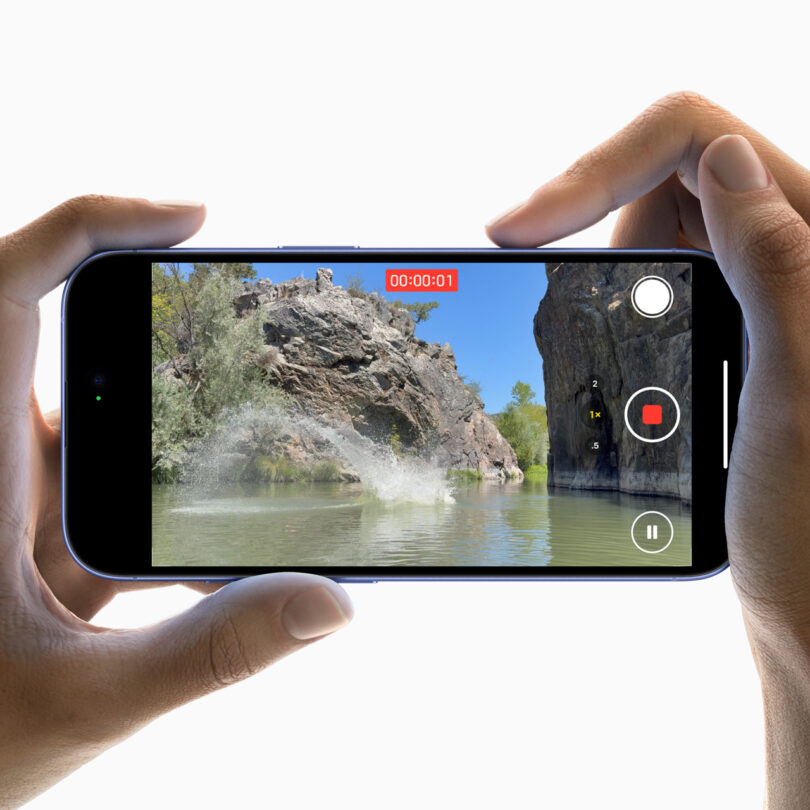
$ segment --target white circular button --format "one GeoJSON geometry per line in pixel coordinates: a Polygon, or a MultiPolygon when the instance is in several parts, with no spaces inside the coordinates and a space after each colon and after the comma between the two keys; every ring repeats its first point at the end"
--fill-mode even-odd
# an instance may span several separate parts
{"type": "MultiPolygon", "coordinates": [[[[648,443],[655,443],[663,441],[671,436],[677,428],[680,422],[681,414],[678,403],[674,396],[668,391],[659,387],[651,386],[637,390],[627,401],[624,411],[624,420],[627,428],[633,436],[641,441],[648,443]],[[653,438],[640,435],[632,426],[629,414],[631,405],[636,398],[645,392],[657,392],[664,395],[674,404],[675,414],[675,418],[674,423],[666,434],[653,438]]],[[[660,424],[661,420],[659,415],[658,423],[648,423],[650,424],[660,424]]],[[[658,408],[658,414],[660,415],[662,409],[658,408]]]]}
{"type": "Polygon", "coordinates": [[[655,511],[648,511],[637,515],[631,527],[631,538],[635,546],[644,553],[653,554],[659,553],[668,548],[674,537],[674,528],[668,517],[662,513],[655,511]],[[658,528],[666,524],[669,529],[669,537],[665,539],[662,532],[660,538],[658,528]],[[642,520],[640,529],[643,533],[637,541],[635,533],[637,523],[642,520]],[[652,548],[644,548],[640,543],[648,545],[652,548]]]}
{"type": "Polygon", "coordinates": [[[657,276],[645,276],[638,280],[634,285],[631,291],[631,302],[635,310],[641,315],[648,318],[654,318],[662,316],[670,309],[674,298],[671,286],[665,279],[657,276]]]}

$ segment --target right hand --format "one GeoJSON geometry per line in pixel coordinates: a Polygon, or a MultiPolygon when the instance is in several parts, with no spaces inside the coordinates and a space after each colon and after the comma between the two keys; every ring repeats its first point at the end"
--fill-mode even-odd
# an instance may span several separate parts
{"type": "Polygon", "coordinates": [[[810,532],[808,508],[810,488],[810,270],[810,173],[758,133],[727,111],[694,93],[677,93],[660,99],[623,129],[534,192],[526,202],[488,225],[488,234],[499,246],[534,247],[579,231],[621,207],[610,245],[617,248],[693,247],[713,251],[727,281],[742,307],[750,339],[750,364],[743,388],[730,461],[726,505],[726,525],[731,571],[758,664],[771,661],[805,666],[810,659],[810,532]]]}

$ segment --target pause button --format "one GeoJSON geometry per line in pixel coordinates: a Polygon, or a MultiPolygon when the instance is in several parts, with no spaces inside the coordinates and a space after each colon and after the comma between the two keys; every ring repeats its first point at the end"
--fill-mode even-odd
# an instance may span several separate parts
{"type": "Polygon", "coordinates": [[[659,553],[668,548],[674,538],[674,529],[670,520],[662,513],[655,511],[648,511],[637,515],[631,527],[631,539],[635,546],[642,552],[652,554],[659,553]]]}

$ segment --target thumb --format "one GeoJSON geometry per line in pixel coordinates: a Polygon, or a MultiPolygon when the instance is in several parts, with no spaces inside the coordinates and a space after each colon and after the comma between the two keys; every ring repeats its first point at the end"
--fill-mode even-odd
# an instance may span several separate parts
{"type": "Polygon", "coordinates": [[[698,178],[701,206],[711,246],[725,277],[742,308],[750,340],[752,361],[776,362],[768,373],[782,369],[792,375],[798,367],[806,368],[810,360],[806,337],[807,308],[810,303],[810,227],[790,205],[772,175],[764,165],[749,142],[742,135],[724,135],[713,141],[704,151],[698,167],[698,178]]]}
{"type": "Polygon", "coordinates": [[[154,626],[120,635],[121,649],[116,659],[119,704],[111,708],[119,721],[126,719],[130,723],[147,722],[162,713],[217,689],[245,679],[285,656],[346,625],[355,612],[348,594],[333,581],[316,575],[300,573],[274,573],[247,578],[230,583],[181,614],[154,626]]]}

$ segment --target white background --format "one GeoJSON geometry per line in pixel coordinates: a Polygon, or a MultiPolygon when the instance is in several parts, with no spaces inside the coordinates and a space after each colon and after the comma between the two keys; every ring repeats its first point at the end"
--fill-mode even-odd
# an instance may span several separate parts
{"type": "MultiPolygon", "coordinates": [[[[802,163],[810,162],[799,77],[806,75],[804,26],[787,16],[796,4],[629,3],[321,2],[74,3],[19,3],[5,13],[0,37],[0,73],[3,77],[0,231],[11,231],[69,196],[85,192],[205,200],[210,216],[192,245],[359,244],[369,246],[485,246],[483,225],[670,90],[695,89],[733,111],[802,163]]],[[[728,573],[697,583],[453,583],[348,585],[358,613],[351,626],[245,682],[164,717],[30,803],[32,808],[263,807],[758,808],[762,802],[763,778],[759,686],[728,573]]],[[[180,586],[120,597],[98,616],[98,623],[121,628],[153,622],[200,598],[180,586]]],[[[59,404],[59,289],[44,300],[36,388],[44,411],[59,404]]],[[[605,246],[614,216],[558,244],[605,246]]],[[[111,532],[111,542],[129,542],[125,521],[111,532]]]]}

